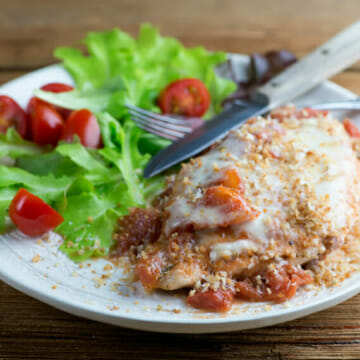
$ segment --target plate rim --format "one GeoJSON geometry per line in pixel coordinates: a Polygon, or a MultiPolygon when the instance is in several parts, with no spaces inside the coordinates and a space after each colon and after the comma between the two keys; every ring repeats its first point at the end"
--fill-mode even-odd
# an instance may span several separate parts
{"type": "MultiPolygon", "coordinates": [[[[288,309],[284,308],[276,314],[263,312],[255,315],[250,319],[241,319],[241,315],[227,318],[187,319],[182,319],[170,317],[161,320],[142,317],[135,314],[121,314],[106,312],[105,310],[92,308],[87,304],[83,304],[73,303],[63,297],[60,299],[55,293],[47,292],[26,285],[26,283],[20,281],[13,276],[0,264],[0,279],[12,287],[23,293],[49,305],[73,315],[119,326],[125,326],[131,328],[149,331],[168,332],[170,327],[175,326],[179,326],[169,330],[173,333],[209,333],[222,332],[254,328],[277,324],[282,322],[296,319],[334,306],[350,298],[360,291],[360,286],[356,282],[344,288],[343,291],[333,295],[329,301],[324,298],[313,301],[310,306],[306,304],[297,305],[288,309]],[[217,329],[210,325],[221,326],[217,329]],[[150,328],[149,324],[153,324],[154,328],[150,328]],[[269,324],[266,324],[267,320],[271,320],[269,324]],[[258,325],[257,321],[262,323],[258,325]]],[[[37,74],[63,68],[61,64],[52,64],[15,78],[1,85],[0,90],[5,86],[13,86],[37,74]]],[[[357,97],[356,94],[345,88],[330,81],[324,81],[327,86],[349,98],[357,97]]],[[[229,54],[235,56],[244,60],[248,60],[249,56],[241,54],[229,54]]],[[[350,279],[355,279],[355,275],[350,279]]]]}

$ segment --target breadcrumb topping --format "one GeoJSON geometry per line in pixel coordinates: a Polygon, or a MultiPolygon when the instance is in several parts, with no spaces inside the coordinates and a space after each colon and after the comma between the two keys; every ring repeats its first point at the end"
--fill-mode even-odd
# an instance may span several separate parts
{"type": "MultiPolygon", "coordinates": [[[[148,209],[130,213],[135,218],[136,213],[145,223],[144,213],[149,218],[156,210],[158,225],[156,234],[147,232],[148,226],[143,226],[141,238],[133,223],[120,224],[115,239],[128,249],[132,249],[132,261],[137,263],[137,274],[147,289],[159,288],[169,290],[186,287],[190,288],[189,296],[194,298],[198,294],[222,294],[224,300],[228,294],[236,294],[238,282],[249,281],[242,284],[242,291],[263,296],[283,301],[295,294],[286,291],[275,294],[277,288],[270,281],[280,281],[287,290],[286,281],[298,282],[296,287],[308,284],[312,274],[315,284],[332,286],[349,277],[360,259],[359,231],[360,185],[360,138],[350,138],[343,125],[326,112],[317,112],[311,109],[296,110],[292,107],[286,107],[275,111],[268,116],[250,119],[239,129],[232,131],[222,142],[211,147],[207,152],[183,165],[178,175],[169,179],[166,193],[159,201],[154,211],[148,209]]],[[[221,301],[216,296],[211,301],[221,301]]]]}

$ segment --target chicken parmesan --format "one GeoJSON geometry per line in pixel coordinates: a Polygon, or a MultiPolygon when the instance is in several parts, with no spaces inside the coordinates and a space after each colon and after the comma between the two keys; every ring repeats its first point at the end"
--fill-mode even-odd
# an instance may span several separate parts
{"type": "Polygon", "coordinates": [[[135,208],[119,221],[113,256],[129,255],[136,264],[136,273],[146,290],[161,289],[171,291],[183,288],[189,289],[187,301],[191,306],[208,311],[225,312],[231,309],[234,298],[250,301],[266,301],[283,302],[294,296],[298,288],[312,282],[315,274],[309,269],[315,263],[321,262],[331,253],[342,246],[358,221],[360,194],[359,182],[360,168],[356,152],[356,132],[348,120],[344,125],[326,112],[309,109],[297,110],[293,107],[283,107],[264,117],[252,118],[238,129],[230,132],[226,138],[213,146],[200,156],[183,165],[178,174],[169,177],[166,190],[153,206],[145,209],[135,208]]]}

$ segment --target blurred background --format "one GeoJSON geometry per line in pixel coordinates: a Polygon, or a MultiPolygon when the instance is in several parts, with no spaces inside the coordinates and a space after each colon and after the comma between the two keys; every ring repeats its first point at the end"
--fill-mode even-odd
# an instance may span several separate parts
{"type": "MultiPolygon", "coordinates": [[[[158,0],[89,0],[85,1],[67,0],[58,1],[40,0],[0,0],[1,9],[0,16],[0,79],[1,83],[34,69],[53,63],[52,51],[58,45],[75,45],[88,31],[106,29],[118,26],[136,36],[141,22],[148,22],[160,27],[163,34],[177,37],[188,46],[203,45],[210,50],[220,50],[243,53],[262,52],[267,50],[285,48],[292,51],[300,57],[358,18],[360,13],[360,0],[184,0],[180,1],[158,0]]],[[[353,66],[349,71],[335,77],[335,81],[355,92],[360,92],[360,66],[353,66]]]]}

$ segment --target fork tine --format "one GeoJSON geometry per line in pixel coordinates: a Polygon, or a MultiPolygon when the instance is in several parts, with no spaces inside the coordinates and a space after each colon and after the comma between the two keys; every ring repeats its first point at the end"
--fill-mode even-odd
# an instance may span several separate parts
{"type": "Polygon", "coordinates": [[[177,138],[185,136],[184,135],[184,133],[180,131],[176,130],[169,129],[165,128],[161,125],[158,125],[147,121],[137,116],[133,116],[131,117],[133,121],[147,127],[147,128],[152,129],[159,132],[169,135],[177,137],[177,138]]]}
{"type": "Polygon", "coordinates": [[[190,133],[192,130],[190,126],[185,126],[174,124],[167,123],[159,120],[155,119],[149,117],[136,112],[132,110],[129,110],[129,112],[132,117],[136,117],[145,121],[161,127],[164,128],[181,132],[182,133],[190,133]]]}
{"type": "Polygon", "coordinates": [[[170,140],[174,141],[179,139],[179,137],[176,137],[171,135],[156,131],[156,130],[149,128],[148,127],[143,125],[140,123],[134,121],[137,127],[138,127],[146,131],[154,134],[164,138],[170,140]]]}
{"type": "Polygon", "coordinates": [[[184,125],[186,126],[186,121],[178,119],[175,119],[171,117],[154,113],[135,106],[126,104],[127,105],[124,106],[133,111],[141,114],[154,119],[165,122],[173,124],[184,125]]]}

